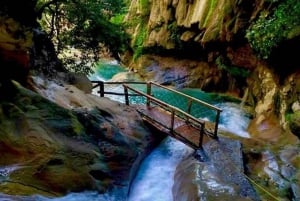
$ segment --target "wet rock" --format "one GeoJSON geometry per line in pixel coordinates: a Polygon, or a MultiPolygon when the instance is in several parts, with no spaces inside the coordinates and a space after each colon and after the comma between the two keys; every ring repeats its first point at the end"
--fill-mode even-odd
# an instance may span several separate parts
{"type": "Polygon", "coordinates": [[[293,197],[293,201],[297,201],[300,200],[300,185],[298,184],[299,185],[295,184],[292,184],[291,186],[293,197]]]}
{"type": "Polygon", "coordinates": [[[299,138],[300,138],[300,111],[297,111],[297,112],[290,115],[289,127],[290,129],[293,133],[294,134],[299,138]]]}
{"type": "Polygon", "coordinates": [[[268,165],[265,165],[269,168],[274,170],[275,171],[279,171],[279,167],[276,159],[274,155],[268,150],[262,153],[262,161],[263,161],[268,165]]]}
{"type": "Polygon", "coordinates": [[[202,162],[193,158],[188,158],[182,161],[176,169],[174,180],[175,180],[173,188],[173,196],[174,200],[186,201],[193,200],[222,200],[226,201],[233,200],[260,200],[254,189],[243,173],[244,172],[241,145],[239,141],[232,140],[224,138],[220,138],[219,141],[210,141],[204,145],[204,149],[207,159],[202,162]]]}
{"type": "Polygon", "coordinates": [[[281,166],[281,171],[280,169],[281,174],[283,177],[289,179],[287,178],[291,178],[295,175],[296,171],[296,168],[289,164],[285,164],[281,166]]]}
{"type": "Polygon", "coordinates": [[[293,162],[298,156],[300,152],[300,149],[297,147],[291,146],[289,146],[281,150],[279,155],[280,159],[280,160],[285,164],[281,165],[281,175],[287,179],[293,178],[297,172],[297,168],[293,166],[293,162]]]}
{"type": "Polygon", "coordinates": [[[292,163],[293,160],[299,156],[300,152],[300,148],[295,146],[286,146],[285,148],[281,150],[279,156],[282,162],[283,161],[285,163],[292,163]]]}

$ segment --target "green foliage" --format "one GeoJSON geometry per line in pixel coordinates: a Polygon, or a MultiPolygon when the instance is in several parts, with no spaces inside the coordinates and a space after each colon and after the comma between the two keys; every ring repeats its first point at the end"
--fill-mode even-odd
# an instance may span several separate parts
{"type": "Polygon", "coordinates": [[[124,20],[126,14],[120,14],[113,16],[110,20],[111,23],[118,25],[122,25],[123,24],[123,20],[124,20]]]}
{"type": "Polygon", "coordinates": [[[139,5],[141,9],[142,13],[140,14],[143,16],[148,16],[150,12],[150,5],[149,0],[139,0],[139,5]]]}
{"type": "Polygon", "coordinates": [[[140,57],[143,53],[144,49],[143,44],[148,34],[147,27],[141,23],[140,26],[141,24],[141,26],[137,35],[135,39],[134,44],[133,46],[134,50],[133,60],[135,60],[140,57]]]}
{"type": "Polygon", "coordinates": [[[132,48],[134,53],[133,56],[133,60],[134,60],[138,59],[141,55],[145,53],[146,49],[143,45],[148,35],[148,33],[147,24],[150,12],[150,4],[149,0],[139,0],[138,3],[138,10],[139,16],[136,16],[132,18],[126,22],[126,26],[131,27],[135,29],[137,26],[137,33],[136,33],[134,38],[133,39],[132,48]]]}
{"type": "Polygon", "coordinates": [[[281,2],[271,15],[266,15],[266,13],[262,13],[258,20],[250,26],[246,33],[246,37],[249,41],[252,47],[258,54],[261,58],[266,59],[270,56],[271,50],[280,44],[283,40],[291,38],[295,36],[300,35],[300,0],[282,0],[281,2]]]}
{"type": "Polygon", "coordinates": [[[287,122],[288,122],[289,127],[292,132],[293,133],[299,137],[300,137],[300,112],[296,112],[294,113],[287,113],[285,117],[287,122]]]}
{"type": "Polygon", "coordinates": [[[82,72],[88,74],[91,70],[91,60],[98,61],[99,59],[99,52],[101,48],[100,44],[104,44],[116,59],[120,53],[124,51],[129,47],[129,37],[125,31],[125,29],[120,22],[122,19],[127,8],[125,0],[91,0],[87,1],[77,0],[72,0],[50,1],[54,3],[48,5],[44,0],[40,0],[39,7],[43,10],[44,16],[41,21],[43,28],[47,30],[50,36],[56,44],[58,54],[59,53],[65,53],[66,49],[75,48],[81,52],[72,57],[71,55],[63,56],[62,59],[66,67],[76,72],[82,72]]]}

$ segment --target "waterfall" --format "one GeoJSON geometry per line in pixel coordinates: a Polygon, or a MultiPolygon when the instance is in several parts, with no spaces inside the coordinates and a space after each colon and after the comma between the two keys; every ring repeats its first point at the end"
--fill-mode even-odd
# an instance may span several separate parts
{"type": "Polygon", "coordinates": [[[182,143],[168,136],[166,139],[162,141],[160,145],[147,157],[145,159],[141,165],[138,173],[136,177],[133,182],[128,201],[173,201],[172,192],[173,178],[175,170],[177,165],[181,160],[183,158],[193,153],[193,150],[182,143]]]}
{"type": "Polygon", "coordinates": [[[226,103],[220,103],[215,105],[223,110],[221,113],[219,129],[227,131],[235,134],[236,135],[246,138],[250,137],[249,133],[247,132],[247,128],[250,120],[245,114],[245,113],[240,106],[241,105],[236,103],[224,102],[226,103]]]}

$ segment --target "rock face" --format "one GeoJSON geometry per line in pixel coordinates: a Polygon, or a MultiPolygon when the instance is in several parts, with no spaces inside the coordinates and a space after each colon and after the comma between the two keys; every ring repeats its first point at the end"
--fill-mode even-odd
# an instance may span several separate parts
{"type": "Polygon", "coordinates": [[[278,78],[266,64],[259,63],[254,71],[247,81],[249,86],[249,95],[247,99],[248,104],[255,106],[255,117],[251,123],[249,127],[249,131],[255,136],[260,137],[256,135],[258,135],[264,131],[265,137],[268,138],[268,136],[265,131],[268,129],[276,141],[280,135],[280,128],[284,129],[288,132],[290,131],[299,136],[297,132],[298,126],[298,121],[297,114],[299,110],[298,104],[299,102],[299,95],[298,91],[300,90],[299,77],[299,72],[292,74],[286,78],[285,82],[281,84],[278,78]]]}
{"type": "Polygon", "coordinates": [[[193,1],[185,0],[168,0],[164,1],[154,0],[149,5],[145,5],[141,0],[131,4],[130,15],[149,15],[148,25],[147,23],[148,36],[145,42],[146,46],[152,46],[156,45],[161,46],[167,49],[174,48],[176,45],[172,37],[175,33],[180,35],[178,36],[181,40],[194,42],[202,44],[213,41],[231,41],[235,34],[242,30],[252,19],[256,17],[258,11],[264,3],[264,1],[247,2],[247,1],[224,0],[220,1],[206,0],[193,1]],[[176,27],[180,28],[180,32],[176,32],[176,27]],[[176,23],[174,28],[171,23],[176,23]]]}
{"type": "Polygon", "coordinates": [[[35,89],[48,99],[13,83],[15,94],[13,98],[0,100],[1,107],[0,112],[1,123],[0,142],[0,188],[2,193],[14,195],[26,195],[39,194],[47,196],[54,196],[63,195],[69,192],[77,192],[87,190],[94,190],[101,193],[113,190],[126,197],[130,182],[139,162],[145,155],[160,139],[153,137],[144,125],[135,110],[104,98],[100,100],[92,95],[87,95],[75,87],[68,86],[64,87],[57,85],[52,82],[43,82],[39,80],[35,89]],[[46,91],[50,85],[53,91],[46,91]],[[57,100],[58,106],[53,100],[57,100]]]}
{"type": "Polygon", "coordinates": [[[209,91],[226,92],[242,98],[247,87],[246,79],[251,70],[255,69],[258,61],[244,36],[246,29],[252,21],[265,6],[269,2],[259,1],[252,2],[231,0],[229,1],[221,1],[205,0],[193,1],[183,0],[151,1],[146,4],[145,1],[137,0],[132,2],[126,20],[133,23],[132,27],[127,31],[133,35],[132,46],[138,53],[142,50],[143,56],[136,58],[134,54],[133,62],[127,64],[131,67],[145,77],[163,83],[172,83],[177,86],[182,87],[194,87],[209,91]],[[166,70],[166,73],[153,75],[155,71],[147,70],[158,65],[157,72],[166,70]],[[141,21],[135,20],[138,16],[141,21]]]}
{"type": "Polygon", "coordinates": [[[0,65],[2,66],[0,74],[0,82],[4,83],[12,79],[16,80],[24,84],[28,81],[26,80],[29,73],[29,49],[32,44],[32,34],[28,28],[17,22],[13,19],[8,17],[0,17],[0,65]]]}
{"type": "Polygon", "coordinates": [[[170,84],[179,87],[192,87],[199,88],[205,91],[214,91],[227,93],[244,99],[246,104],[253,108],[254,119],[251,124],[249,130],[254,131],[254,135],[260,132],[259,125],[266,124],[272,131],[271,127],[281,128],[291,131],[296,135],[298,129],[297,106],[299,86],[297,82],[299,74],[298,62],[287,55],[293,55],[294,59],[298,57],[289,47],[299,43],[299,36],[289,39],[281,44],[272,53],[270,60],[263,60],[256,56],[246,38],[246,31],[257,18],[264,13],[272,13],[273,5],[266,1],[239,1],[231,0],[227,1],[201,0],[196,1],[182,0],[151,1],[146,4],[139,0],[132,2],[127,18],[128,22],[138,16],[142,19],[129,31],[133,36],[132,46],[139,51],[143,48],[143,55],[129,65],[147,79],[153,80],[163,84],[170,84]],[[143,39],[142,44],[139,39],[143,39]]]}
{"type": "Polygon", "coordinates": [[[202,162],[193,158],[189,158],[182,161],[179,166],[177,166],[174,178],[173,192],[174,200],[186,201],[195,200],[222,200],[226,201],[235,200],[260,200],[252,185],[247,179],[244,174],[242,150],[240,142],[224,138],[220,138],[219,141],[210,141],[204,145],[204,151],[198,151],[200,157],[201,155],[202,162]]]}
{"type": "MultiPolygon", "coordinates": [[[[217,67],[210,67],[207,62],[200,62],[184,59],[177,59],[169,57],[169,58],[151,55],[152,56],[143,56],[140,60],[137,67],[138,71],[144,79],[149,80],[166,85],[171,85],[175,86],[179,88],[186,87],[198,86],[203,90],[208,89],[217,88],[221,91],[227,87],[222,87],[222,72],[218,71],[217,67]]],[[[224,85],[227,86],[228,82],[224,85]]]]}

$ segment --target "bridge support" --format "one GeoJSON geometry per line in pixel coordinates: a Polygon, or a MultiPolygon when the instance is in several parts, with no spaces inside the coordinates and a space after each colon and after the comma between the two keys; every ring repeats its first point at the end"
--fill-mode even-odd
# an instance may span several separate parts
{"type": "Polygon", "coordinates": [[[217,111],[217,112],[215,120],[215,125],[214,134],[213,138],[216,139],[218,138],[217,134],[218,130],[218,123],[219,125],[220,112],[222,111],[218,110],[217,111]]]}
{"type": "Polygon", "coordinates": [[[125,102],[126,105],[129,105],[129,100],[128,89],[125,85],[124,87],[124,90],[125,102]]]}
{"type": "Polygon", "coordinates": [[[174,130],[175,114],[175,110],[172,109],[171,114],[171,124],[170,131],[172,135],[174,130]]]}
{"type": "Polygon", "coordinates": [[[199,143],[198,147],[201,149],[202,149],[203,137],[204,133],[204,129],[205,125],[203,124],[204,125],[200,125],[200,130],[199,143]]]}
{"type": "MultiPolygon", "coordinates": [[[[147,95],[151,96],[151,82],[147,82],[147,95]]],[[[146,103],[147,107],[150,107],[150,99],[151,98],[147,97],[147,102],[146,103]]]]}
{"type": "Polygon", "coordinates": [[[99,91],[100,97],[104,97],[104,83],[105,82],[101,81],[99,83],[99,91]]]}

